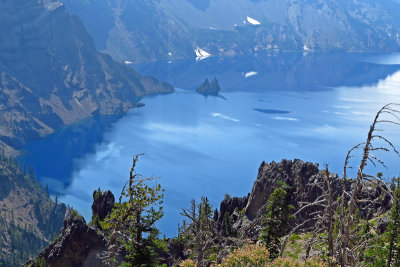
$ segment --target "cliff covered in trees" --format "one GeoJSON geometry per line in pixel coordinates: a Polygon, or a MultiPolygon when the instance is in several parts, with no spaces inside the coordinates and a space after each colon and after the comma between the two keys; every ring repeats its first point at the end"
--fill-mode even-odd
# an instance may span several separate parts
{"type": "Polygon", "coordinates": [[[50,199],[48,192],[41,184],[37,182],[32,169],[27,170],[14,160],[1,155],[0,159],[0,261],[4,267],[11,266],[18,266],[30,258],[36,255],[56,237],[62,226],[63,221],[67,211],[67,207],[63,204],[59,204],[50,199]]]}

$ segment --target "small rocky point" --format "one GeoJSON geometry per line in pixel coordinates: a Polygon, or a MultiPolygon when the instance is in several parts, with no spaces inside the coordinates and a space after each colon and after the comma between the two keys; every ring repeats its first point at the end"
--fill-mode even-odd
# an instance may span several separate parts
{"type": "Polygon", "coordinates": [[[215,78],[210,82],[207,77],[207,79],[196,89],[196,92],[205,96],[209,96],[207,95],[214,96],[219,96],[219,94],[221,90],[218,80],[215,78]]]}

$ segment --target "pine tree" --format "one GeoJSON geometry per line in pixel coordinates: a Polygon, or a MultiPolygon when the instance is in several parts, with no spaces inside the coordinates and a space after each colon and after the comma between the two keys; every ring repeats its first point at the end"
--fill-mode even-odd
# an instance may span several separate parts
{"type": "Polygon", "coordinates": [[[265,244],[270,253],[270,257],[274,258],[278,257],[281,245],[280,238],[282,236],[286,233],[290,225],[291,220],[294,218],[291,214],[294,209],[293,206],[288,204],[287,193],[288,185],[278,180],[278,185],[270,196],[269,196],[266,209],[266,213],[263,219],[263,223],[264,227],[261,232],[259,239],[261,241],[265,244]]]}
{"type": "Polygon", "coordinates": [[[155,251],[158,247],[157,239],[159,232],[155,225],[158,220],[163,216],[163,207],[161,206],[163,197],[163,190],[159,184],[150,187],[147,182],[155,178],[143,178],[135,172],[135,167],[140,155],[136,155],[133,160],[129,180],[122,190],[121,195],[110,216],[106,221],[114,233],[121,232],[123,236],[120,241],[127,251],[126,260],[121,266],[155,266],[156,262],[155,251]],[[127,200],[122,202],[123,198],[127,200]]]}
{"type": "Polygon", "coordinates": [[[231,218],[231,216],[227,213],[225,213],[224,217],[225,231],[225,235],[227,236],[231,236],[233,233],[231,218]]]}

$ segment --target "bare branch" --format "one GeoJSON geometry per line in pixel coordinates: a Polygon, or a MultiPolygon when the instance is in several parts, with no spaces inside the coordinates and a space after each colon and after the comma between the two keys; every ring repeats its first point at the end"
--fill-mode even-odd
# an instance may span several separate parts
{"type": "Polygon", "coordinates": [[[396,114],[394,114],[396,113],[391,111],[385,110],[387,111],[383,111],[382,114],[385,113],[390,115],[394,117],[399,121],[400,121],[400,117],[396,114]]]}
{"type": "Polygon", "coordinates": [[[388,148],[384,147],[380,147],[376,148],[371,148],[370,151],[376,151],[381,150],[385,152],[389,152],[390,150],[388,148]]]}
{"type": "Polygon", "coordinates": [[[391,146],[393,150],[400,158],[400,154],[394,145],[386,138],[380,135],[373,135],[372,138],[377,138],[382,140],[388,144],[389,144],[390,148],[391,146]]]}
{"type": "MultiPolygon", "coordinates": [[[[376,161],[384,167],[387,168],[385,164],[385,163],[375,156],[370,153],[369,154],[369,158],[372,158],[372,160],[370,159],[371,161],[375,160],[376,161]]],[[[376,166],[375,163],[374,166],[376,166]]]]}
{"type": "Polygon", "coordinates": [[[395,121],[385,120],[379,120],[375,123],[385,123],[394,124],[400,126],[400,123],[394,122],[395,121]]]}
{"type": "Polygon", "coordinates": [[[344,174],[343,178],[346,179],[347,179],[347,170],[348,168],[352,168],[353,167],[348,167],[348,166],[350,159],[354,157],[355,156],[352,156],[353,151],[354,151],[360,148],[360,146],[364,145],[365,143],[366,142],[361,142],[363,143],[360,143],[352,147],[348,152],[346,156],[344,167],[344,174]]]}

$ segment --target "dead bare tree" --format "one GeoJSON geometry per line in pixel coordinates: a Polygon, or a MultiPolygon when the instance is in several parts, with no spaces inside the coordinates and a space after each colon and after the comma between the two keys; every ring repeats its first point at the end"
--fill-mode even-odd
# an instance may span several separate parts
{"type": "Polygon", "coordinates": [[[197,266],[201,267],[203,266],[207,266],[206,260],[210,249],[214,246],[214,242],[218,237],[221,238],[216,228],[213,224],[213,221],[211,217],[212,213],[211,205],[206,197],[202,197],[202,201],[197,205],[195,200],[191,200],[191,205],[189,209],[182,209],[181,215],[182,215],[188,219],[188,224],[184,224],[186,228],[182,230],[190,235],[190,246],[193,246],[196,252],[197,266]]]}
{"type": "MultiPolygon", "coordinates": [[[[334,258],[336,245],[334,237],[334,223],[337,216],[335,216],[335,211],[338,202],[334,200],[334,193],[332,187],[332,180],[336,178],[329,171],[328,166],[326,163],[324,174],[316,181],[315,186],[320,189],[321,194],[312,202],[305,202],[299,203],[300,207],[294,215],[297,216],[305,212],[308,214],[308,219],[296,224],[285,238],[279,255],[282,256],[288,241],[291,235],[299,231],[299,230],[312,232],[312,238],[307,242],[306,249],[306,254],[305,258],[308,258],[311,250],[315,247],[321,247],[328,246],[328,261],[330,266],[335,266],[335,262],[334,258]],[[314,210],[310,213],[307,213],[310,209],[314,210]],[[308,224],[312,225],[309,227],[304,227],[308,224]],[[326,233],[326,235],[322,235],[321,233],[326,233]]],[[[327,254],[323,251],[320,251],[319,254],[327,254]]]]}
{"type": "Polygon", "coordinates": [[[333,188],[333,178],[326,165],[323,179],[321,179],[315,184],[320,188],[321,193],[313,202],[307,203],[300,203],[300,209],[294,214],[297,215],[306,210],[312,208],[316,209],[308,216],[312,218],[295,226],[284,241],[280,253],[282,255],[290,235],[301,229],[304,231],[312,231],[313,237],[308,241],[306,258],[309,255],[311,248],[322,247],[324,251],[320,251],[320,254],[325,254],[327,249],[328,262],[330,267],[339,265],[343,267],[348,266],[357,266],[362,259],[366,249],[371,248],[374,242],[378,241],[381,236],[370,234],[378,232],[376,227],[369,224],[367,219],[364,224],[370,231],[362,231],[357,222],[357,215],[358,207],[369,202],[375,205],[377,200],[367,199],[360,199],[360,195],[366,183],[372,184],[391,196],[391,189],[378,177],[365,173],[365,168],[369,162],[374,166],[380,165],[386,168],[385,163],[377,156],[372,153],[379,151],[387,152],[392,151],[400,157],[399,153],[393,144],[390,140],[378,133],[384,130],[376,128],[378,125],[389,124],[400,125],[400,105],[392,103],[384,106],[378,111],[369,130],[366,141],[356,145],[349,150],[345,160],[343,177],[340,182],[342,189],[342,194],[336,197],[333,188]],[[350,164],[350,160],[356,156],[356,152],[362,148],[361,158],[358,168],[356,179],[348,179],[347,170],[351,168],[350,164]],[[304,229],[303,226],[311,221],[313,222],[312,229],[304,229]],[[337,229],[334,226],[336,221],[337,229]]]}
{"type": "Polygon", "coordinates": [[[376,128],[378,125],[389,124],[400,125],[400,115],[399,104],[392,103],[384,106],[378,111],[368,133],[366,141],[357,145],[350,149],[346,157],[344,168],[344,174],[343,179],[347,181],[347,169],[350,168],[349,163],[350,159],[354,157],[354,152],[362,147],[362,157],[358,169],[356,178],[351,188],[345,188],[342,195],[342,203],[341,226],[339,236],[340,240],[339,253],[339,263],[343,266],[355,266],[359,261],[362,253],[373,240],[365,240],[360,244],[356,244],[359,242],[354,242],[355,238],[353,230],[357,208],[357,204],[364,200],[358,198],[365,181],[369,181],[379,186],[385,191],[389,192],[390,190],[385,184],[381,182],[380,178],[363,172],[369,162],[375,166],[378,164],[386,168],[385,163],[372,153],[375,151],[382,151],[387,152],[392,151],[400,157],[400,154],[392,143],[385,137],[378,133],[384,130],[376,128]],[[380,141],[384,144],[375,146],[375,141],[380,141]]]}

